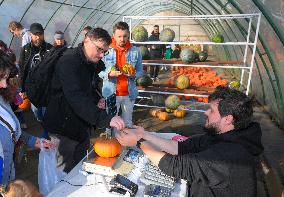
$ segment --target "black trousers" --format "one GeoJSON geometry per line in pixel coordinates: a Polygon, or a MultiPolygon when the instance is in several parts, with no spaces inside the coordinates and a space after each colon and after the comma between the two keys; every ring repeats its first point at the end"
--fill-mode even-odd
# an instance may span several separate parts
{"type": "Polygon", "coordinates": [[[57,147],[56,146],[57,167],[67,173],[69,173],[86,155],[88,148],[89,150],[90,144],[90,138],[88,137],[83,141],[81,142],[75,141],[65,136],[60,135],[58,134],[54,134],[50,133],[50,137],[52,141],[56,143],[57,147]]]}

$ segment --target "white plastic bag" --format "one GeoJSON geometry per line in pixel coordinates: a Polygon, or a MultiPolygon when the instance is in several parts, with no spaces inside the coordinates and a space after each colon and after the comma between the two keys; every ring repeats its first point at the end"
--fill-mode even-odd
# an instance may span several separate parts
{"type": "Polygon", "coordinates": [[[51,192],[54,187],[63,177],[63,176],[67,174],[56,168],[56,154],[55,149],[46,149],[43,147],[43,143],[41,140],[41,150],[39,154],[38,174],[38,178],[39,190],[41,194],[45,196],[50,192],[51,192]]]}

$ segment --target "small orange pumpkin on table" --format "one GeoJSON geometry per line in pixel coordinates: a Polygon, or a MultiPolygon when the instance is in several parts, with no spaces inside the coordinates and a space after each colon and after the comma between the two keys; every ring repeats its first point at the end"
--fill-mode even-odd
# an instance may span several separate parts
{"type": "Polygon", "coordinates": [[[104,157],[108,158],[115,157],[120,154],[121,150],[121,146],[115,137],[110,136],[106,133],[102,133],[95,141],[94,145],[93,146],[94,150],[100,157],[104,157]]]}

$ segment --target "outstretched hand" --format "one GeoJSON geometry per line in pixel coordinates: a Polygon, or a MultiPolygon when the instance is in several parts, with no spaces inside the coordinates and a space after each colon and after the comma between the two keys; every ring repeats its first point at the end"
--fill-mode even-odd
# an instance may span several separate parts
{"type": "Polygon", "coordinates": [[[54,148],[56,147],[55,143],[52,142],[52,141],[45,139],[37,138],[35,145],[35,149],[36,148],[40,149],[41,147],[41,140],[43,143],[43,147],[47,149],[54,148]]]}
{"type": "Polygon", "coordinates": [[[123,130],[116,132],[116,134],[115,136],[121,145],[126,146],[135,146],[140,139],[143,138],[144,133],[144,129],[143,127],[133,126],[133,128],[126,128],[123,130]]]}
{"type": "Polygon", "coordinates": [[[119,129],[119,131],[124,129],[125,128],[125,124],[123,120],[120,116],[115,116],[111,119],[110,126],[111,127],[116,128],[118,131],[119,129]]]}

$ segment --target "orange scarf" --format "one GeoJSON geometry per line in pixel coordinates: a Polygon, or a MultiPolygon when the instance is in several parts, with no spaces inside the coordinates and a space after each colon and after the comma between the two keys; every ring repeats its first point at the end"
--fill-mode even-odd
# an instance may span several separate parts
{"type": "MultiPolygon", "coordinates": [[[[123,66],[127,63],[126,60],[126,54],[128,49],[132,47],[131,43],[128,41],[125,46],[124,48],[119,47],[116,45],[116,41],[113,37],[111,47],[115,49],[116,53],[116,63],[118,66],[119,70],[122,70],[123,66]]],[[[118,76],[117,78],[116,91],[116,95],[119,96],[127,96],[129,95],[128,88],[128,81],[127,76],[122,74],[123,75],[118,76]]]]}

